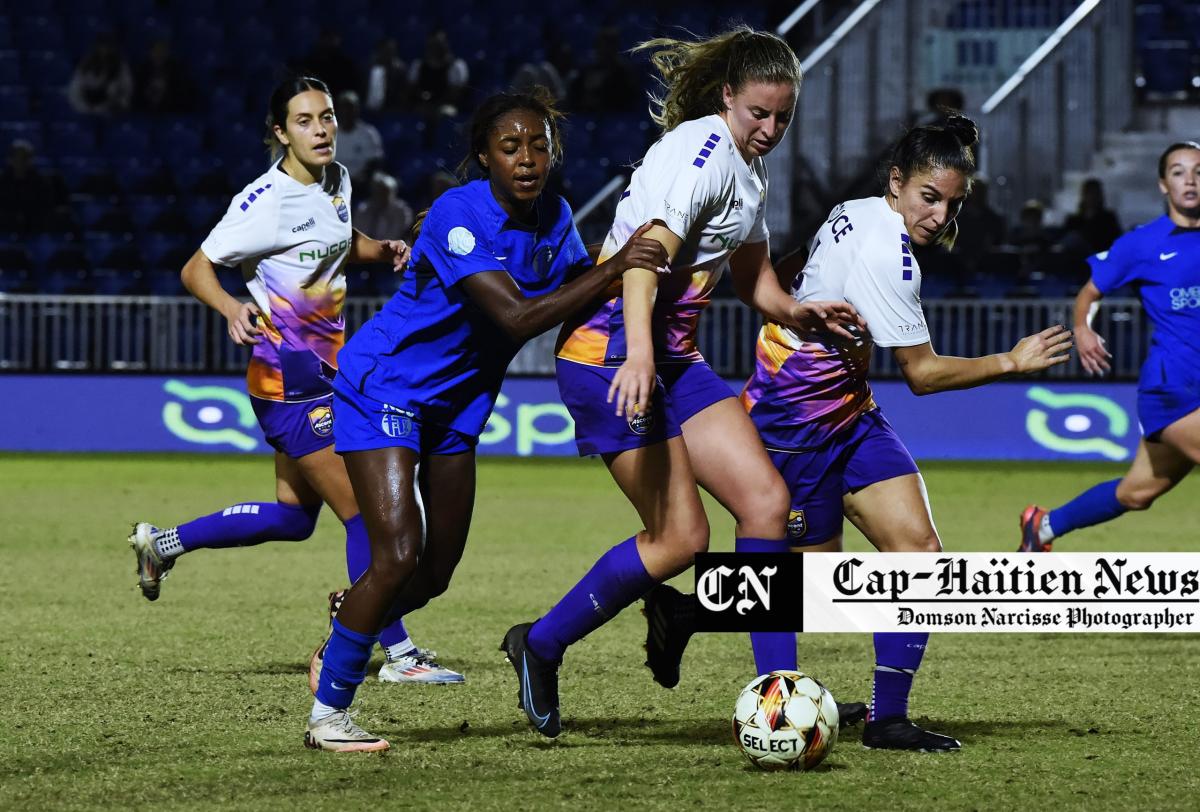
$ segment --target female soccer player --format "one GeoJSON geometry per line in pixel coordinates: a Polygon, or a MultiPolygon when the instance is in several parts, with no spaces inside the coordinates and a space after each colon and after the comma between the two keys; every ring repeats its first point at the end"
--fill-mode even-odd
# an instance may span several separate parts
{"type": "Polygon", "coordinates": [[[552,167],[560,162],[559,115],[543,91],[532,94],[498,94],[486,100],[472,117],[469,157],[486,176],[442,194],[427,213],[400,288],[384,309],[346,344],[335,383],[336,449],[344,457],[371,541],[371,560],[366,572],[349,590],[335,619],[305,740],[306,746],[337,751],[386,750],[388,743],[357,726],[346,710],[364,676],[372,645],[388,619],[417,609],[446,589],[467,539],[475,488],[475,446],[498,396],[505,370],[522,344],[597,298],[629,267],[661,267],[667,260],[662,245],[637,233],[594,271],[564,199],[541,195],[552,167]]]}
{"type": "MultiPolygon", "coordinates": [[[[343,463],[333,452],[332,381],[344,335],[342,308],[346,290],[344,264],[389,262],[400,269],[410,252],[405,242],[372,240],[351,227],[351,184],[346,169],[334,161],[338,125],[326,84],[308,76],[283,81],[270,96],[266,140],[274,159],[272,166],[235,196],[228,211],[180,273],[191,294],[226,317],[229,335],[236,344],[254,346],[246,377],[248,392],[267,441],[275,449],[276,501],[241,503],[171,528],[162,529],[139,521],[128,539],[135,552],[141,592],[150,601],[158,599],[161,582],[182,554],[199,549],[250,546],[273,540],[300,541],[312,535],[322,503],[327,503],[346,528],[348,572],[352,581],[365,569],[368,549],[365,529],[343,463]],[[254,302],[243,303],[221,288],[214,265],[240,265],[254,302]]],[[[448,681],[462,678],[419,653],[399,620],[381,640],[388,662],[381,671],[381,680],[400,681],[408,674],[448,681]]]]}
{"type": "Polygon", "coordinates": [[[1138,386],[1138,412],[1143,435],[1133,462],[1124,476],[1095,486],[1050,512],[1032,504],[1021,514],[1021,552],[1050,551],[1053,540],[1074,530],[1112,520],[1129,510],[1144,510],[1180,482],[1200,459],[1200,315],[1200,188],[1200,143],[1188,141],[1171,144],[1161,156],[1158,165],[1159,188],[1166,200],[1167,214],[1118,238],[1109,250],[1088,258],[1093,275],[1075,298],[1074,321],[1081,363],[1090,374],[1101,375],[1110,369],[1110,356],[1101,337],[1089,326],[1103,296],[1125,285],[1136,285],[1145,311],[1155,328],[1138,386]]]}
{"type": "MultiPolygon", "coordinates": [[[[625,272],[622,294],[565,323],[559,342],[557,370],[561,396],[575,420],[579,453],[600,455],[623,493],[637,510],[645,529],[606,552],[581,581],[540,620],[510,628],[502,644],[519,677],[521,705],[537,731],[552,738],[560,732],[557,670],[565,650],[661,582],[689,567],[696,552],[707,549],[709,527],[696,485],[704,487],[736,517],[737,550],[786,549],[787,492],[733,392],[707,365],[696,346],[696,323],[727,264],[740,297],[772,319],[797,327],[832,329],[850,336],[839,322],[854,323],[854,309],[844,303],[796,302],[780,288],[769,259],[765,221],[766,173],[763,157],[779,143],[792,117],[801,78],[799,62],[783,39],[741,26],[704,41],[654,40],[644,43],[668,90],[664,99],[653,99],[664,135],[645,155],[620,203],[601,255],[610,255],[641,222],[656,223],[647,235],[663,243],[671,260],[670,272],[661,275],[643,265],[625,272]]],[[[678,675],[665,672],[653,651],[649,663],[660,682],[674,684],[678,675]]]]}
{"type": "MultiPolygon", "coordinates": [[[[910,246],[951,241],[956,233],[954,219],[969,189],[978,134],[973,121],[953,115],[944,124],[915,127],[899,140],[890,157],[883,197],[847,201],[834,209],[817,233],[808,262],[792,284],[796,300],[842,298],[854,305],[870,326],[870,335],[852,343],[826,333],[797,331],[777,323],[767,323],[759,334],[756,370],[742,393],[742,401],[790,490],[789,540],[794,549],[841,552],[843,515],[848,519],[882,552],[936,552],[941,550],[921,475],[906,448],[877,407],[867,380],[873,344],[891,348],[912,391],[918,395],[973,387],[1013,375],[1037,372],[1066,361],[1071,334],[1059,325],[1022,339],[1010,352],[978,358],[941,357],[932,348],[919,297],[921,275],[910,246]]],[[[862,740],[867,747],[927,751],[959,750],[956,739],[920,729],[908,719],[907,702],[913,678],[926,649],[928,633],[875,634],[876,661],[872,705],[862,740]]],[[[760,671],[796,668],[795,634],[752,634],[784,642],[776,658],[758,661],[760,671]]]]}

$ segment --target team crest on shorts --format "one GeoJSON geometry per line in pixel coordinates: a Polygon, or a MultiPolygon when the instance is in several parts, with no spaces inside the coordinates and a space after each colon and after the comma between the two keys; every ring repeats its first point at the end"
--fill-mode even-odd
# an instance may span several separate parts
{"type": "Polygon", "coordinates": [[[381,422],[381,429],[385,435],[393,438],[397,438],[407,436],[412,430],[413,425],[412,420],[408,417],[403,415],[390,412],[385,412],[381,422]]]}
{"type": "Polygon", "coordinates": [[[334,207],[340,220],[344,223],[349,222],[350,214],[348,207],[343,197],[339,195],[332,198],[332,204],[334,207]]]}
{"type": "Polygon", "coordinates": [[[333,427],[333,415],[331,407],[327,405],[321,405],[314,408],[308,412],[308,420],[313,431],[317,436],[326,437],[332,433],[333,427]]]}
{"type": "Polygon", "coordinates": [[[799,510],[791,510],[787,524],[787,531],[789,538],[796,539],[803,538],[807,531],[807,527],[805,518],[804,509],[799,510]]]}
{"type": "Polygon", "coordinates": [[[652,429],[654,425],[654,418],[652,412],[646,411],[639,414],[635,414],[628,419],[628,425],[631,431],[639,435],[644,435],[652,429]]]}

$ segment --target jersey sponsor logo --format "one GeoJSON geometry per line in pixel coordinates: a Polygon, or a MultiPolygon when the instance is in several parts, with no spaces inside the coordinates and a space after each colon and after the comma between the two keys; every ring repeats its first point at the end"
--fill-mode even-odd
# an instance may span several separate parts
{"type": "Polygon", "coordinates": [[[732,238],[728,238],[720,235],[713,235],[713,241],[726,251],[735,251],[742,243],[738,240],[732,238]]]}
{"type": "Polygon", "coordinates": [[[1200,308],[1200,286],[1192,286],[1188,288],[1179,287],[1171,289],[1170,293],[1172,309],[1176,310],[1200,308]]]}
{"type": "Polygon", "coordinates": [[[1171,259],[1176,256],[1178,252],[1172,252],[1168,253],[1160,253],[1159,256],[1160,261],[1166,261],[1171,259]]]}
{"type": "Polygon", "coordinates": [[[333,413],[331,407],[327,405],[320,405],[309,411],[307,416],[312,430],[317,436],[324,437],[330,436],[333,429],[333,413]]]}
{"type": "Polygon", "coordinates": [[[699,151],[698,156],[693,162],[693,166],[700,168],[704,166],[706,161],[711,155],[717,144],[722,139],[718,134],[712,133],[705,142],[703,148],[699,151]]]}
{"type": "Polygon", "coordinates": [[[466,228],[461,226],[456,226],[449,231],[447,238],[447,247],[450,253],[461,256],[469,255],[474,250],[476,243],[476,239],[472,232],[466,228]]]}
{"type": "Polygon", "coordinates": [[[292,228],[290,232],[294,233],[303,232],[315,227],[315,217],[311,217],[305,222],[292,228]]]}
{"type": "Polygon", "coordinates": [[[646,435],[654,426],[654,417],[652,411],[646,411],[639,414],[636,413],[629,417],[627,422],[630,430],[639,435],[646,435]]]}
{"type": "Polygon", "coordinates": [[[831,232],[834,236],[835,244],[840,243],[840,239],[853,230],[853,226],[848,217],[844,212],[845,205],[840,203],[832,212],[827,222],[831,227],[831,232]]]}
{"type": "Polygon", "coordinates": [[[796,539],[803,538],[807,532],[807,527],[804,509],[790,510],[787,526],[787,531],[789,538],[796,539]]]}
{"type": "Polygon", "coordinates": [[[336,256],[347,250],[351,244],[351,240],[347,239],[336,243],[330,244],[326,247],[313,250],[303,251],[299,252],[299,259],[302,263],[307,260],[311,260],[316,261],[336,256]]]}
{"type": "Polygon", "coordinates": [[[735,211],[741,210],[743,207],[743,202],[742,198],[737,198],[733,200],[731,208],[735,211]]]}
{"type": "Polygon", "coordinates": [[[268,184],[253,191],[240,205],[240,210],[244,212],[248,210],[250,204],[254,202],[263,194],[265,190],[271,188],[273,184],[268,184]]]}
{"type": "Polygon", "coordinates": [[[664,209],[666,213],[675,218],[681,223],[685,225],[690,222],[690,218],[687,212],[683,211],[672,206],[669,201],[664,201],[664,209]]]}
{"type": "Polygon", "coordinates": [[[350,211],[344,199],[340,195],[336,195],[331,201],[341,222],[345,223],[349,222],[350,216],[350,211]]]}

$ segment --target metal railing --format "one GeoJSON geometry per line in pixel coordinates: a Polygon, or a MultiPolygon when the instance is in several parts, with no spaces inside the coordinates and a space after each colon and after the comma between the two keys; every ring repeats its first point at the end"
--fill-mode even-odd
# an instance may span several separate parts
{"type": "Polygon", "coordinates": [[[990,203],[1014,221],[1025,199],[1044,196],[1059,187],[1064,172],[1085,170],[1100,147],[1103,134],[1127,129],[1133,120],[1133,38],[1130,32],[1132,18],[1132,0],[1085,0],[982,106],[982,170],[991,180],[990,203]]]}
{"type": "MultiPolygon", "coordinates": [[[[11,372],[127,372],[240,374],[245,368],[250,350],[234,345],[227,335],[224,318],[190,297],[123,297],[12,295],[0,294],[0,370],[11,372]]],[[[942,354],[972,357],[1009,350],[1020,338],[1056,323],[1070,324],[1072,299],[1042,300],[928,300],[924,304],[934,349],[942,354]]],[[[718,373],[730,377],[745,377],[752,369],[761,317],[736,300],[716,300],[701,319],[698,339],[703,354],[718,373]]],[[[1105,299],[1095,325],[1114,355],[1114,378],[1135,379],[1146,349],[1148,326],[1138,299],[1105,299]]],[[[557,331],[553,330],[529,342],[509,369],[512,374],[533,375],[554,374],[553,348],[557,331]]],[[[385,298],[348,299],[345,311],[348,331],[353,332],[386,302],[385,298]]],[[[891,351],[877,349],[873,364],[876,376],[899,375],[891,351]]],[[[1070,362],[1049,372],[1052,378],[1067,379],[1082,375],[1075,356],[1070,362]]]]}

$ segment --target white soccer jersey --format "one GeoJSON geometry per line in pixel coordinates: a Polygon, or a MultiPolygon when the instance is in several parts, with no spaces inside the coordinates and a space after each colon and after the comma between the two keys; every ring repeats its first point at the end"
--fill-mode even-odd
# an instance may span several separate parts
{"type": "Polygon", "coordinates": [[[921,272],[911,249],[910,238],[900,214],[893,210],[882,196],[848,201],[834,208],[818,232],[807,263],[792,292],[798,301],[843,300],[853,305],[867,322],[870,337],[875,344],[887,347],[915,346],[930,341],[920,299],[921,272]]]}
{"type": "MultiPolygon", "coordinates": [[[[646,151],[617,207],[615,218],[601,251],[601,262],[616,253],[642,224],[658,219],[684,240],[667,274],[660,276],[654,314],[655,351],[658,362],[702,360],[695,346],[696,324],[732,254],[741,244],[766,241],[769,235],[765,222],[767,179],[764,161],[758,157],[747,163],[737,150],[725,121],[716,114],[679,124],[646,151]]],[[[591,364],[616,364],[624,358],[625,342],[620,297],[608,302],[583,323],[569,322],[561,340],[560,357],[591,364]]]]}
{"type": "Polygon", "coordinates": [[[259,322],[264,338],[254,349],[247,376],[250,395],[273,400],[306,400],[329,393],[338,351],[344,342],[343,305],[346,289],[343,267],[353,241],[350,174],[338,163],[327,166],[324,183],[302,185],[275,165],[236,195],[225,215],[201,245],[202,253],[216,265],[240,266],[248,288],[263,315],[259,322]]]}

